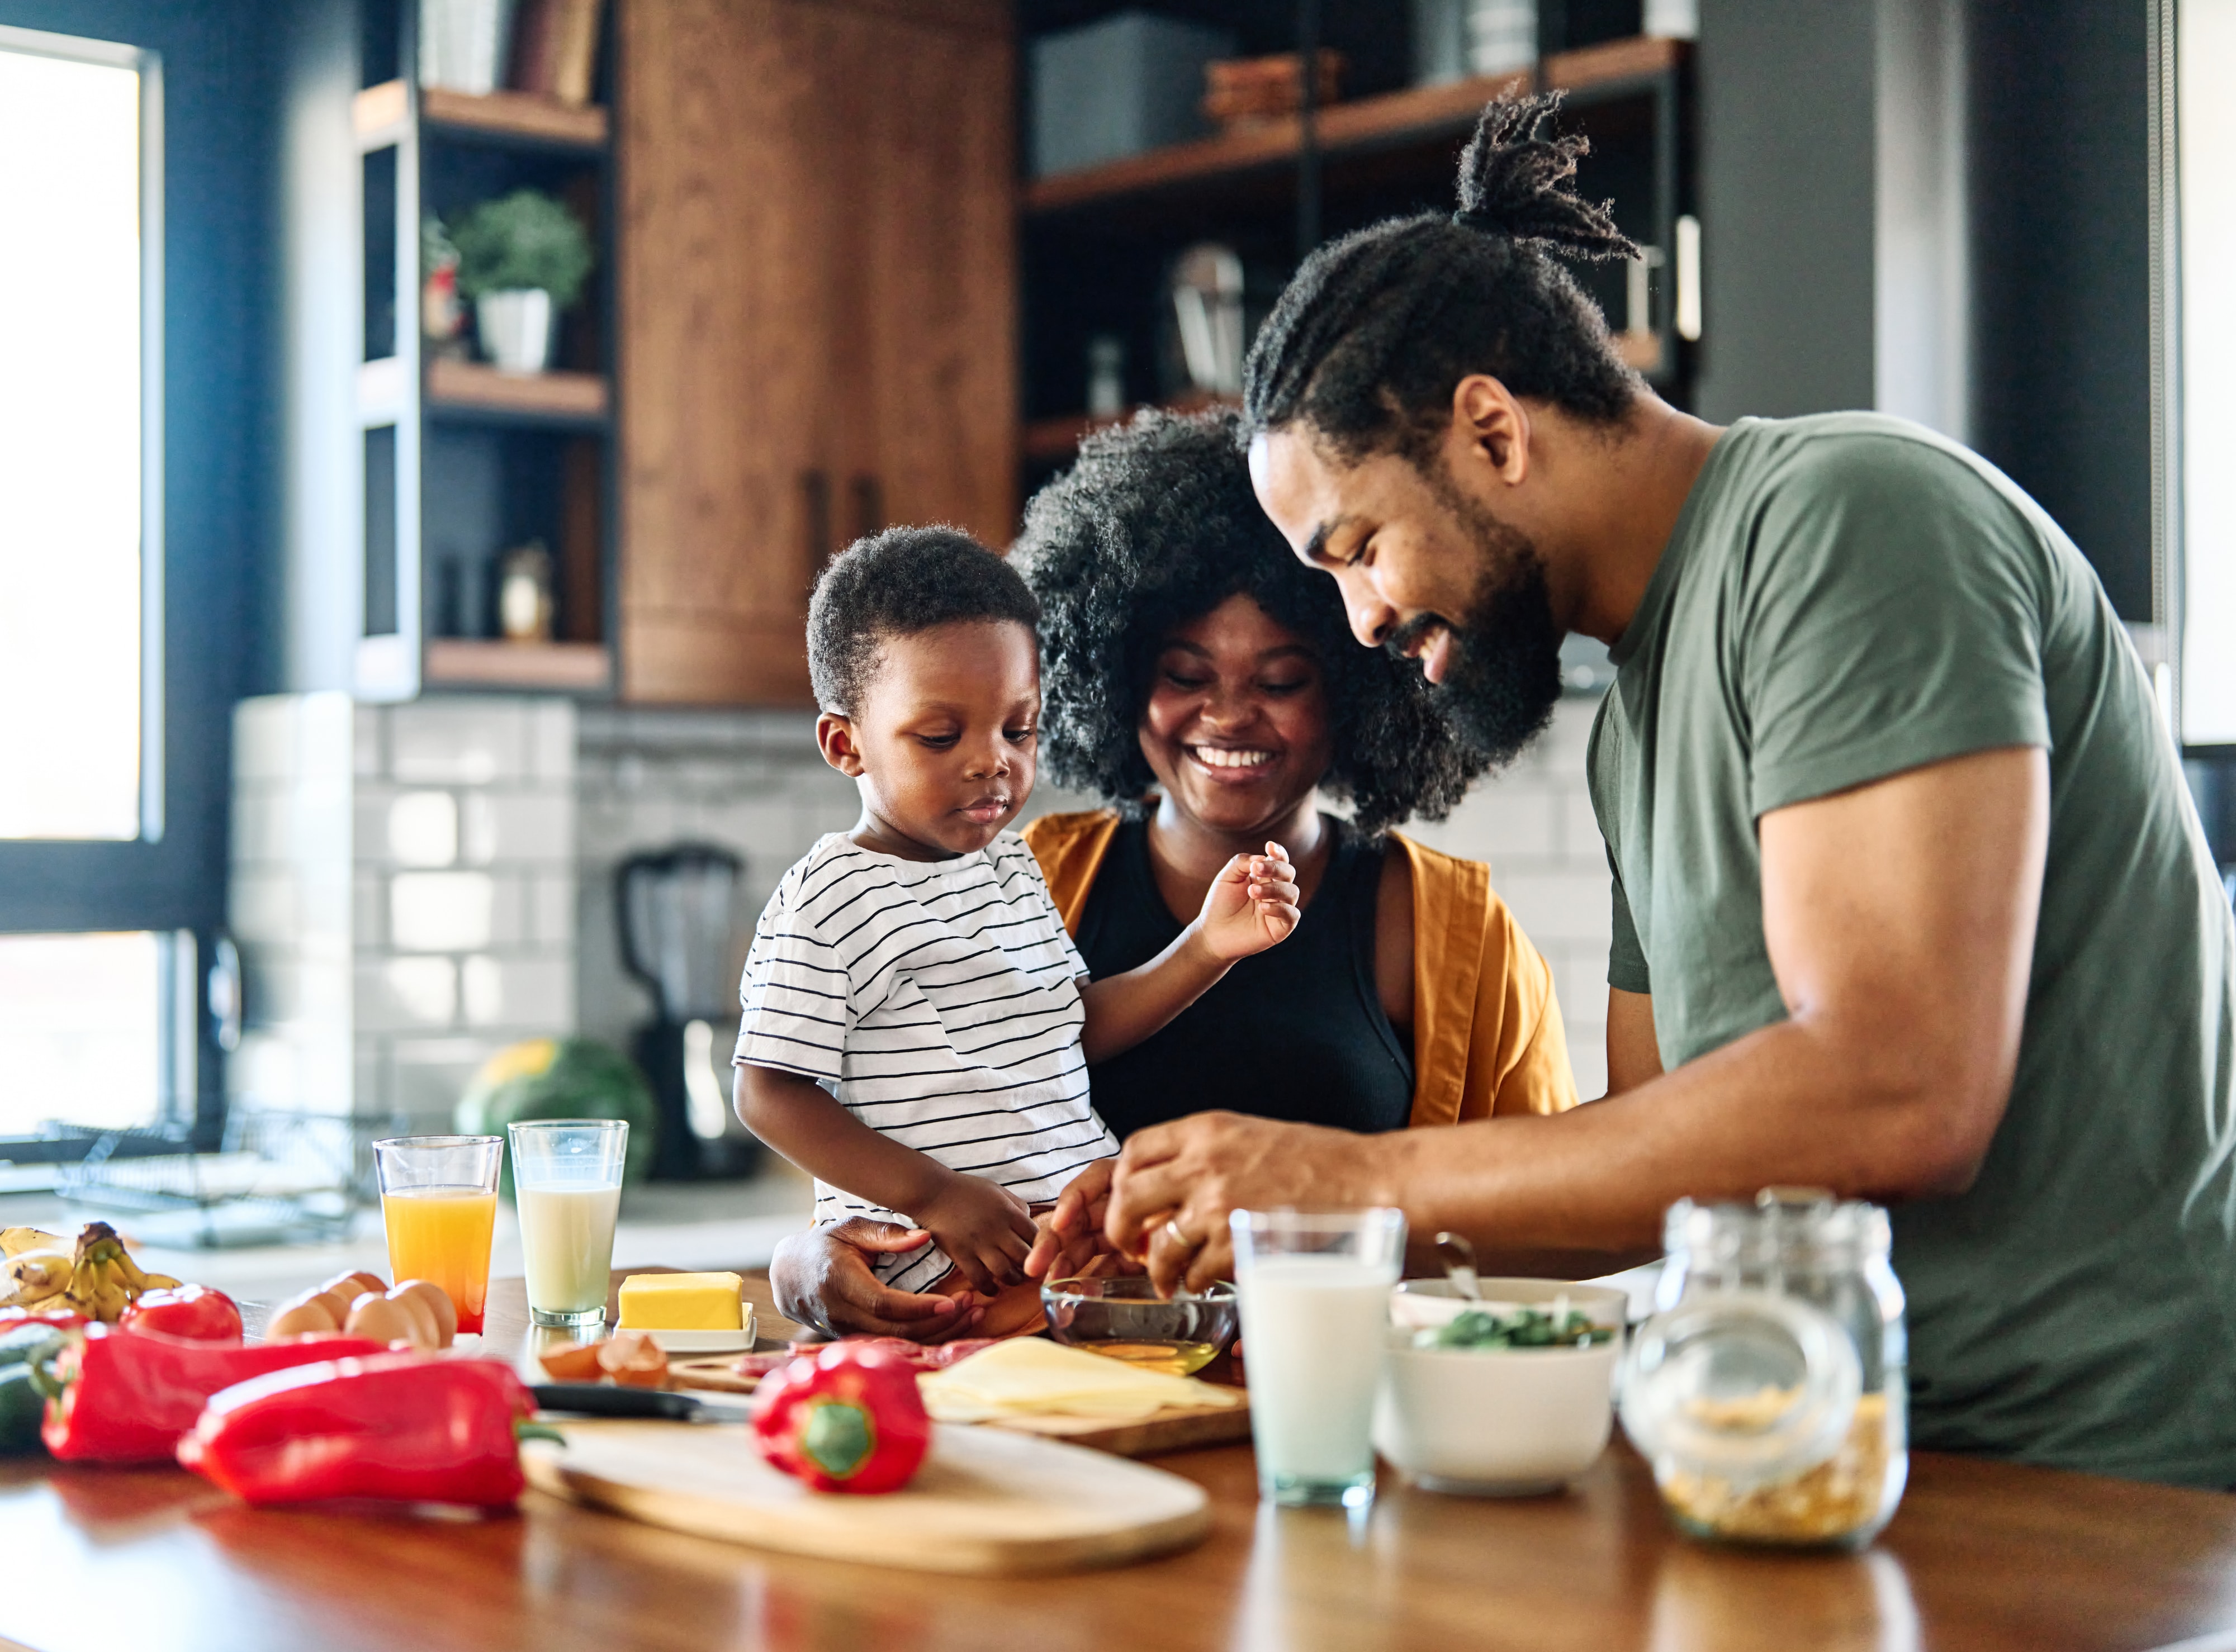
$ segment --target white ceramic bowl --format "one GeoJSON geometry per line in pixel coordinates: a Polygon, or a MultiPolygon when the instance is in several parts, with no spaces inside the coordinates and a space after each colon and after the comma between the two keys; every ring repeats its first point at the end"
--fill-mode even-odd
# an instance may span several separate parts
{"type": "Polygon", "coordinates": [[[1417,1349],[1406,1346],[1412,1327],[1442,1323],[1470,1306],[1446,1281],[1407,1282],[1393,1293],[1393,1331],[1373,1418],[1372,1443],[1384,1458],[1428,1490],[1503,1497],[1538,1494],[1562,1488],[1595,1461],[1611,1434],[1613,1384],[1622,1351],[1626,1299],[1621,1290],[1539,1280],[1487,1278],[1479,1282],[1487,1306],[1550,1308],[1560,1296],[1599,1323],[1619,1328],[1615,1339],[1587,1347],[1469,1350],[1417,1349]]]}

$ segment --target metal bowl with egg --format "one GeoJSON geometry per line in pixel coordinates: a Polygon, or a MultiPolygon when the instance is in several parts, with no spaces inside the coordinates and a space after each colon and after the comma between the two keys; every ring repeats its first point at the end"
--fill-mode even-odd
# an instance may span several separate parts
{"type": "Polygon", "coordinates": [[[1047,1282],[1041,1292],[1051,1339],[1172,1375],[1190,1375],[1207,1365],[1229,1346],[1238,1327],[1238,1308],[1234,1287],[1220,1282],[1199,1293],[1182,1293],[1167,1301],[1159,1299],[1150,1281],[1142,1275],[1105,1278],[1075,1278],[1047,1282]]]}

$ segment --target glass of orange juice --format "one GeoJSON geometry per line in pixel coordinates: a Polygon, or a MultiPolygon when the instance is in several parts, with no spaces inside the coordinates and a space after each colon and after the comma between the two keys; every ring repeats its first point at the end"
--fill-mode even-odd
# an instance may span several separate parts
{"type": "Polygon", "coordinates": [[[386,1139],[374,1143],[391,1267],[395,1282],[422,1279],[443,1288],[454,1304],[459,1333],[482,1332],[503,1150],[503,1138],[493,1136],[423,1136],[386,1139]]]}

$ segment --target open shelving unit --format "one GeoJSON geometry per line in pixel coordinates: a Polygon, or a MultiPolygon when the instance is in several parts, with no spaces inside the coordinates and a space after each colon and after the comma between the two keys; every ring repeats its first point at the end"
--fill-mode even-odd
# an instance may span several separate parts
{"type": "MultiPolygon", "coordinates": [[[[608,111],[512,91],[480,95],[416,84],[408,74],[391,74],[355,94],[350,115],[363,178],[364,336],[355,395],[364,481],[363,598],[352,686],[363,699],[403,699],[432,688],[608,695],[614,686],[614,569],[616,564],[615,397],[611,357],[614,223],[608,111]],[[556,320],[555,367],[537,374],[507,374],[452,344],[437,347],[423,335],[421,224],[430,213],[449,222],[467,207],[527,186],[562,199],[590,230],[597,262],[583,299],[556,320]],[[531,541],[543,543],[555,564],[556,635],[549,641],[514,642],[497,634],[496,586],[503,554],[531,541]]],[[[392,8],[385,59],[391,71],[412,62],[409,7],[392,8]]]]}
{"type": "Polygon", "coordinates": [[[1608,315],[1623,356],[1665,397],[1682,406],[1690,396],[1692,341],[1680,334],[1678,279],[1698,279],[1679,256],[1690,213],[1690,42],[1630,36],[1546,51],[1530,72],[1373,89],[1317,110],[1308,146],[1302,120],[1291,115],[1025,182],[1020,190],[1026,366],[1019,466],[1027,492],[1070,460],[1082,436],[1111,422],[1082,413],[1088,339],[1114,334],[1125,343],[1128,404],[1205,405],[1209,399],[1175,384],[1164,305],[1164,272],[1180,250],[1206,239],[1233,246],[1245,263],[1246,323],[1253,329],[1296,266],[1299,193],[1316,186],[1323,240],[1398,213],[1450,209],[1457,160],[1483,106],[1496,96],[1541,86],[1565,92],[1562,126],[1593,141],[1579,180],[1586,194],[1613,200],[1618,223],[1650,253],[1643,267],[1570,266],[1573,273],[1608,315]]]}

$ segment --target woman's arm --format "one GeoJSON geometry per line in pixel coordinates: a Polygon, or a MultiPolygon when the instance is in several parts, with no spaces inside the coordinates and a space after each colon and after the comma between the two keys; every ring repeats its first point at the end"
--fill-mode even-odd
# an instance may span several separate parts
{"type": "Polygon", "coordinates": [[[1606,1038],[1608,1097],[1618,1095],[1661,1076],[1664,1072],[1653,1020],[1651,995],[1609,987],[1606,1038]]]}

